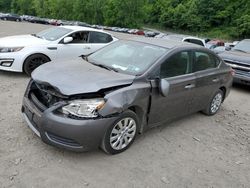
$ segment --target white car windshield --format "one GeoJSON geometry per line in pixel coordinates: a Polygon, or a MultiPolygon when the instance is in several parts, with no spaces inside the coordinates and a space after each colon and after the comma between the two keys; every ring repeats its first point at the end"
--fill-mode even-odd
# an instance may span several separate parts
{"type": "Polygon", "coordinates": [[[46,30],[40,32],[33,36],[35,36],[39,38],[45,39],[50,41],[54,41],[59,39],[65,35],[73,31],[73,30],[61,27],[52,27],[54,28],[50,28],[46,30]]]}
{"type": "Polygon", "coordinates": [[[155,61],[165,54],[168,50],[168,49],[144,43],[137,42],[131,41],[118,41],[100,50],[93,54],[88,57],[89,62],[101,66],[109,67],[111,69],[129,74],[135,75],[139,75],[145,72],[149,67],[155,63],[155,61]]]}

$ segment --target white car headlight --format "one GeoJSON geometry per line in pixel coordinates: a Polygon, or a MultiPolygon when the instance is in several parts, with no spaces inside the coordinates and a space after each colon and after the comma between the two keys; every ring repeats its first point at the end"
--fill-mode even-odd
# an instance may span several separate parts
{"type": "Polygon", "coordinates": [[[62,112],[67,115],[73,115],[78,117],[82,117],[93,118],[98,116],[97,111],[104,107],[105,102],[104,99],[100,99],[98,98],[96,99],[90,99],[78,100],[70,101],[69,104],[63,107],[62,108],[62,112]]]}
{"type": "Polygon", "coordinates": [[[0,53],[6,53],[13,52],[17,52],[23,49],[25,47],[0,47],[0,53]]]}

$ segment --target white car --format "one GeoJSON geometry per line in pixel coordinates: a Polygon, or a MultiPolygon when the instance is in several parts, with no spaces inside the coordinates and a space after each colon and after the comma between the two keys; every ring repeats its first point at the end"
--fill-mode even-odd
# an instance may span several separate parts
{"type": "Polygon", "coordinates": [[[186,42],[187,42],[199,45],[205,47],[206,47],[206,43],[210,40],[206,39],[204,39],[190,36],[186,35],[176,34],[177,35],[172,34],[171,35],[167,35],[167,36],[163,38],[168,39],[179,41],[186,42]]]}
{"type": "Polygon", "coordinates": [[[205,47],[207,47],[206,44],[209,40],[207,39],[200,38],[188,36],[189,37],[185,37],[182,41],[183,42],[187,42],[199,45],[205,47]]]}
{"type": "Polygon", "coordinates": [[[53,27],[36,34],[26,35],[12,36],[8,37],[0,38],[0,70],[19,72],[24,72],[29,75],[30,75],[33,70],[42,64],[54,60],[65,60],[69,59],[76,58],[82,55],[88,55],[118,39],[114,37],[110,34],[101,30],[98,30],[90,28],[77,26],[61,26],[59,27],[53,27]]]}

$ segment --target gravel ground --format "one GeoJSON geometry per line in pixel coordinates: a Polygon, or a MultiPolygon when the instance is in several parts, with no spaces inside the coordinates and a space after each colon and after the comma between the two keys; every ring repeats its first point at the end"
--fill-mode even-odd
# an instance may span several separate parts
{"type": "MultiPolygon", "coordinates": [[[[233,87],[230,95],[224,103],[218,114],[212,117],[205,116],[201,113],[197,113],[164,126],[153,129],[138,137],[132,147],[124,153],[113,156],[107,155],[101,151],[82,153],[75,153],[58,149],[45,144],[28,128],[21,115],[20,111],[23,94],[29,78],[22,73],[12,73],[0,71],[0,178],[0,187],[16,187],[20,188],[41,187],[70,187],[74,188],[83,187],[100,187],[104,188],[117,187],[121,188],[134,187],[153,188],[170,187],[177,188],[181,187],[190,188],[200,187],[219,188],[245,188],[250,187],[250,104],[249,96],[250,87],[240,85],[233,87]]],[[[0,21],[0,37],[17,34],[34,33],[48,27],[43,25],[0,21]]],[[[129,35],[119,35],[121,39],[129,35]]]]}

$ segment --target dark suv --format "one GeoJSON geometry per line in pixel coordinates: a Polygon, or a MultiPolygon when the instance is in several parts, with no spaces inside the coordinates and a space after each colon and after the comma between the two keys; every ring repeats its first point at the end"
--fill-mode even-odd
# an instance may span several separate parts
{"type": "Polygon", "coordinates": [[[241,83],[248,85],[250,85],[250,39],[246,39],[241,41],[240,41],[236,46],[232,48],[232,50],[221,53],[219,55],[223,60],[235,70],[234,81],[234,82],[241,83]]]}
{"type": "Polygon", "coordinates": [[[82,59],[81,58],[67,62],[53,62],[42,65],[32,73],[32,77],[24,96],[22,110],[25,119],[32,130],[45,142],[52,145],[76,151],[84,151],[100,147],[107,153],[115,154],[126,150],[133,142],[137,133],[141,133],[150,128],[189,114],[201,111],[208,115],[214,115],[219,109],[222,103],[228,95],[232,81],[232,69],[227,65],[214,53],[202,47],[186,43],[167,40],[139,38],[132,41],[119,41],[105,47],[91,55],[82,59]]]}

